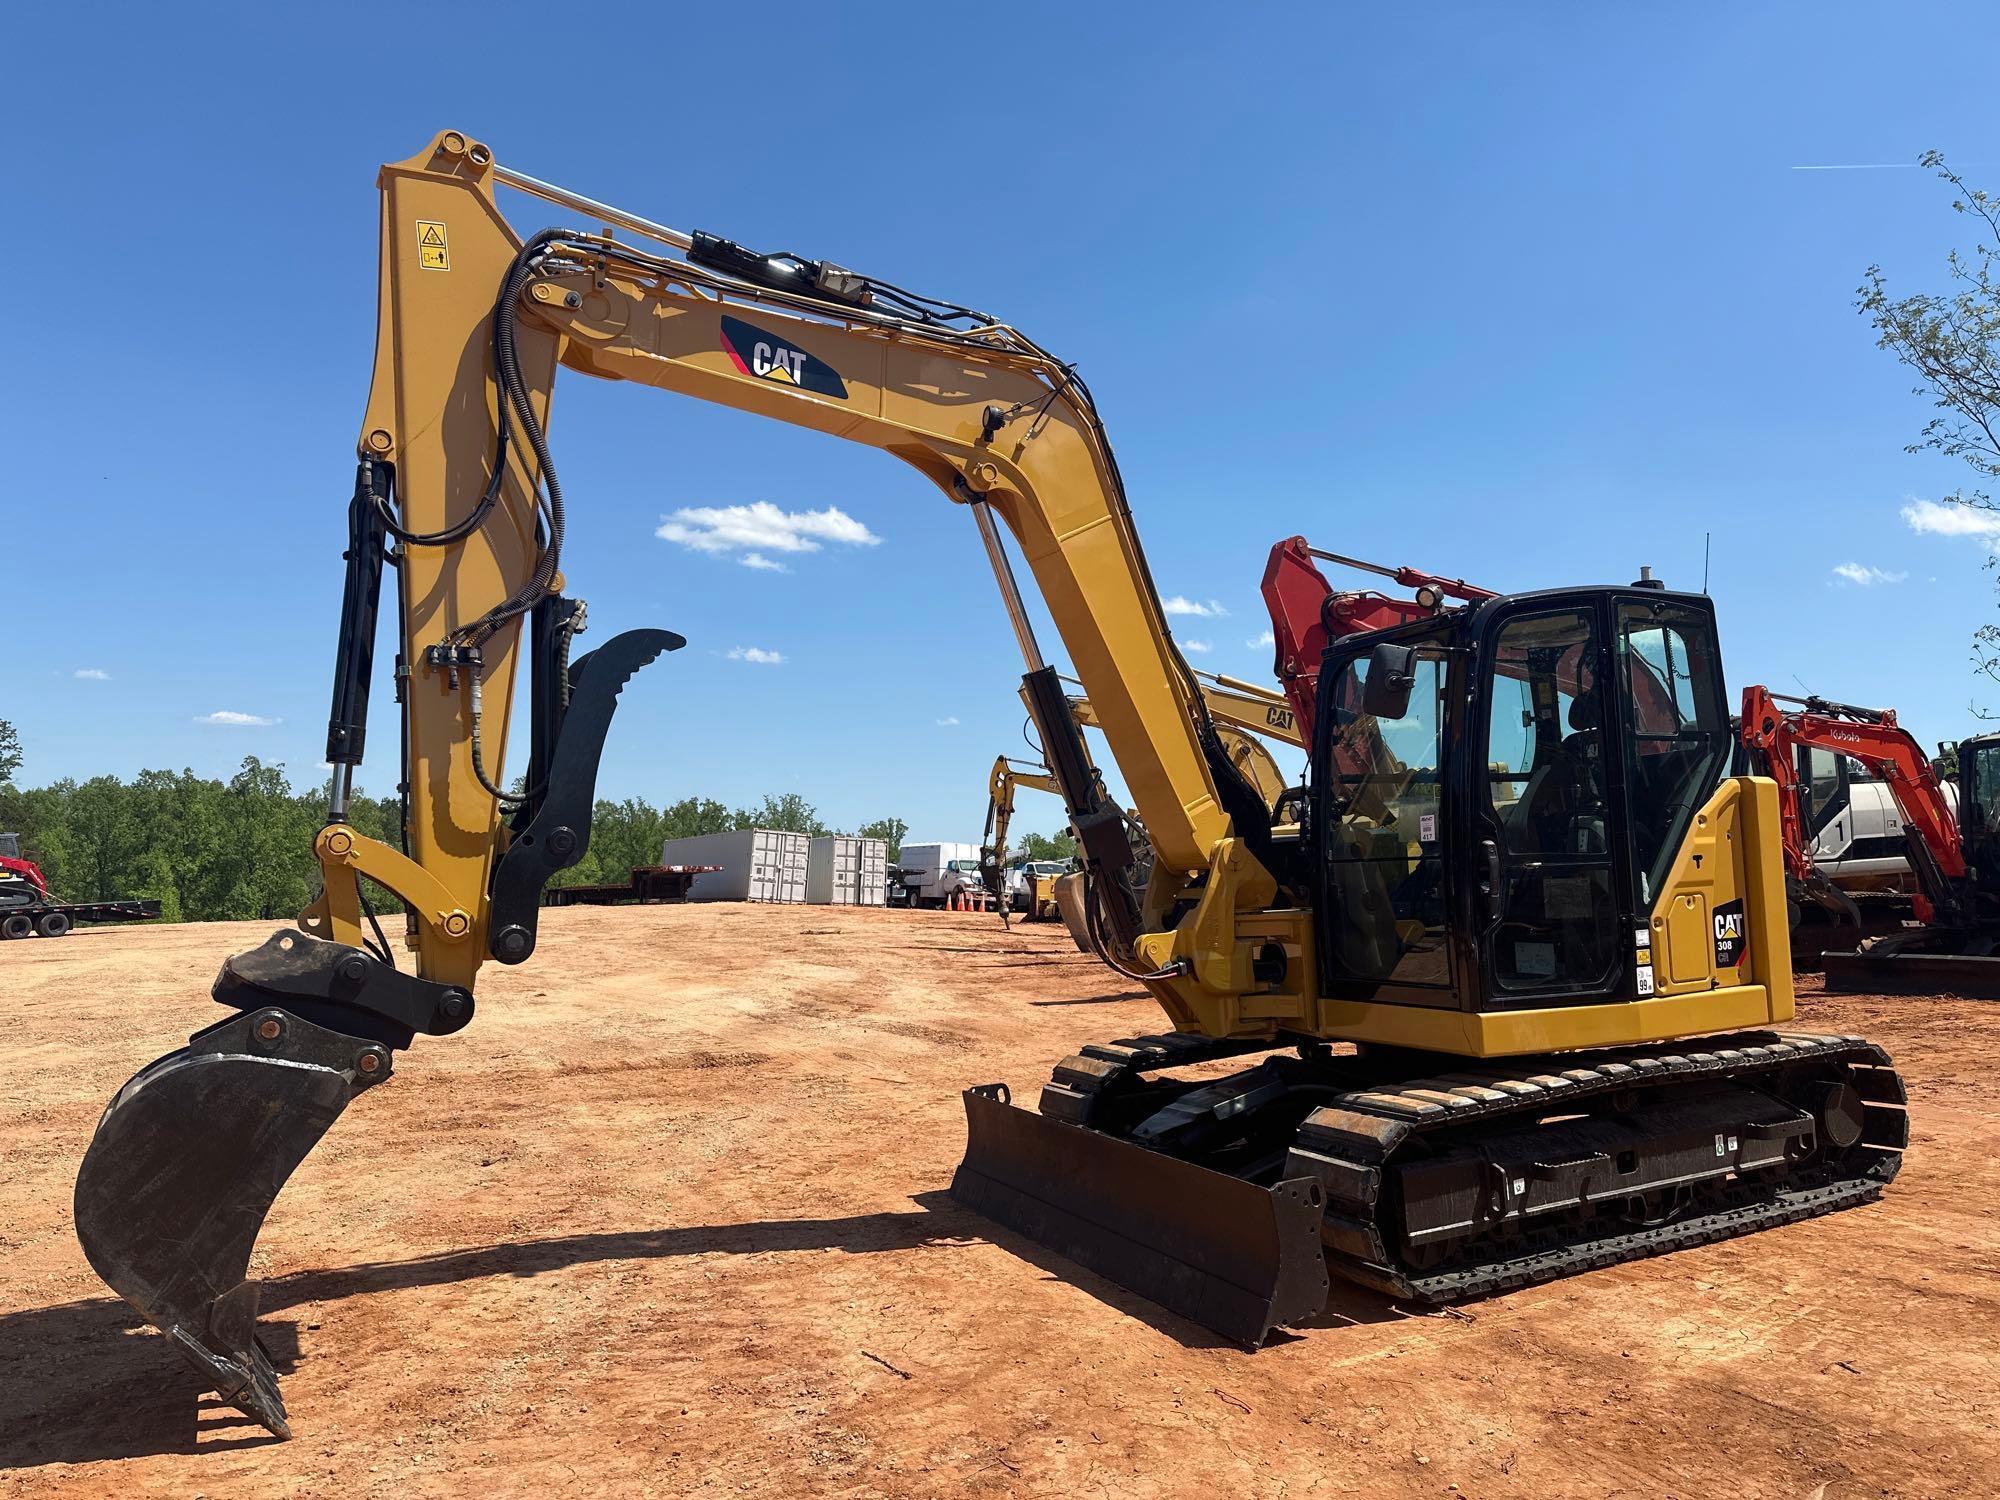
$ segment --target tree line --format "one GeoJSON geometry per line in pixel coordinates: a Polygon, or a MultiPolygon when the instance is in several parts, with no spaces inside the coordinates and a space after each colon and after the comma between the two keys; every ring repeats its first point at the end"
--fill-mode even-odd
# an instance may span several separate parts
{"type": "MultiPolygon", "coordinates": [[[[227,781],[183,771],[145,770],[128,781],[110,775],[22,789],[13,783],[22,759],[13,726],[0,719],[0,831],[16,832],[41,867],[57,900],[158,899],[166,920],[289,919],[313,900],[320,886],[312,843],[325,818],[329,784],[295,790],[283,768],[249,756],[227,781]]],[[[561,885],[623,883],[632,869],[658,863],[665,839],[754,826],[818,835],[836,832],[803,796],[787,792],[735,810],[712,798],[690,797],[658,808],[642,798],[600,799],[595,806],[591,845],[582,862],[556,877],[561,885]]],[[[355,795],[349,822],[366,836],[400,847],[400,810],[397,799],[355,795]]],[[[888,841],[893,861],[908,825],[888,816],[852,831],[888,841]]]]}

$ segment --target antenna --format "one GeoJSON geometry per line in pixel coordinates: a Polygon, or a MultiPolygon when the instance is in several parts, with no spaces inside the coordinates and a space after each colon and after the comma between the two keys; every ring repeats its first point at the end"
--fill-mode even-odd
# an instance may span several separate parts
{"type": "Polygon", "coordinates": [[[1709,592],[1710,552],[1710,544],[1711,532],[1704,531],[1704,565],[1702,593],[1706,596],[1709,592]]]}

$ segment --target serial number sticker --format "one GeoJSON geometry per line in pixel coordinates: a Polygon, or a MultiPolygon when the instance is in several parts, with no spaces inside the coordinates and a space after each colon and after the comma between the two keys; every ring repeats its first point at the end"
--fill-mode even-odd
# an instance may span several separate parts
{"type": "Polygon", "coordinates": [[[1641,964],[1637,970],[1637,993],[1642,996],[1654,993],[1654,971],[1651,964],[1641,964]]]}
{"type": "Polygon", "coordinates": [[[1420,815],[1419,832],[1419,839],[1421,843],[1429,844],[1436,841],[1436,814],[1427,814],[1420,815]]]}

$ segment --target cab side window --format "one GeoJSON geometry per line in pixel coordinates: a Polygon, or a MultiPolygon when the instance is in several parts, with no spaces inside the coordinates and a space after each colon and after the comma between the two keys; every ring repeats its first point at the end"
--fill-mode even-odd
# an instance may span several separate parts
{"type": "Polygon", "coordinates": [[[1649,913],[1695,813],[1719,780],[1729,755],[1728,723],[1719,662],[1714,655],[1712,621],[1685,605],[1626,603],[1619,605],[1617,648],[1624,684],[1627,725],[1623,746],[1633,877],[1641,911],[1649,913]]]}

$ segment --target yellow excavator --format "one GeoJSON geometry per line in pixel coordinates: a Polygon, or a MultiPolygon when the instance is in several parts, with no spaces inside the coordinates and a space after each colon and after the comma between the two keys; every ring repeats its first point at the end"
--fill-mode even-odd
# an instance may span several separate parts
{"type": "MultiPolygon", "coordinates": [[[[989,801],[981,851],[981,869],[988,892],[1005,924],[1010,908],[1006,877],[1007,838],[1018,788],[1025,787],[1061,797],[1061,787],[1045,767],[1015,762],[1005,755],[997,757],[989,774],[989,801]]],[[[1055,875],[1042,875],[1029,868],[1025,873],[1026,889],[1025,912],[1029,920],[1044,920],[1058,915],[1055,875]]],[[[1087,931],[1072,927],[1072,934],[1082,951],[1091,952],[1087,931]]]]}
{"type": "Polygon", "coordinates": [[[1098,409],[1075,368],[1000,319],[817,259],[762,252],[617,210],[499,165],[481,140],[450,130],[380,174],[379,333],[353,491],[329,740],[330,808],[313,846],[325,888],[295,927],[225,961],[213,990],[224,1016],[139,1072],[111,1100],[78,1171],[74,1222],[89,1262],[232,1402],[281,1434],[287,1421],[245,1276],[255,1236],[283,1182],[352,1101],[389,1081],[399,1052],[473,1024],[480,967],[533,956],[544,885],[588,846],[597,761],[620,690],[680,636],[635,629],[574,655],[584,612],[562,570],[568,515],[547,431],[558,370],[635,382],[878,448],[922,472],[978,529],[1027,668],[1024,691],[1092,884],[1114,894],[1132,857],[1124,812],[1102,793],[1017,586],[1013,554],[1024,562],[1093,706],[1156,857],[1144,888],[1099,900],[1105,956],[1160,1004],[1161,1030],[1089,1045],[1060,1062],[1032,1111],[995,1083],[965,1091],[969,1141],[951,1192],[978,1212],[1246,1346],[1321,1310],[1333,1272],[1406,1299],[1452,1300],[1759,1229],[1873,1199],[1894,1176],[1907,1135],[1902,1086],[1885,1053],[1860,1038],[1795,1030],[1777,800],[1772,782],[1728,775],[1730,736],[1713,602],[1647,581],[1496,597],[1335,643],[1327,653],[1299,823],[1284,829],[1230,764],[1153,585],[1098,409]],[[383,567],[394,568],[403,835],[378,843],[347,821],[354,769],[362,760],[383,567]],[[602,227],[515,232],[495,198],[504,185],[602,227]],[[517,687],[527,707],[524,781],[508,779],[517,687]],[[402,944],[382,931],[369,885],[403,907],[402,944]]]}
{"type": "MultiPolygon", "coordinates": [[[[1291,786],[1271,752],[1256,735],[1268,735],[1294,747],[1303,745],[1293,714],[1282,695],[1224,675],[1195,671],[1194,676],[1228,761],[1272,810],[1275,823],[1296,820],[1287,794],[1291,786]]],[[[1004,754],[996,758],[988,779],[989,797],[981,853],[982,876],[1004,922],[1009,908],[1003,882],[1008,836],[1018,786],[1061,795],[1061,788],[1046,766],[1021,764],[1004,754]]],[[[1029,917],[1060,914],[1082,952],[1094,951],[1085,927],[1080,875],[1030,877],[1029,917]]],[[[1102,728],[1086,696],[1071,694],[1068,700],[1072,716],[1079,727],[1102,728]]],[[[1135,877],[1149,867],[1150,853],[1139,854],[1135,877]]],[[[1142,839],[1144,826],[1134,817],[1132,834],[1142,839]]]]}

